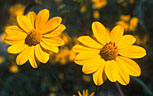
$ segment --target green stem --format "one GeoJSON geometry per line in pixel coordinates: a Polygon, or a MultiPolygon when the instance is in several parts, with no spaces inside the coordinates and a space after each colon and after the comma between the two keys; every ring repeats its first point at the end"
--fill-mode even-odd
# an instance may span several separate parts
{"type": "Polygon", "coordinates": [[[135,80],[137,83],[141,85],[146,93],[151,96],[153,95],[152,91],[151,91],[143,81],[135,77],[131,76],[131,78],[135,80]]]}
{"type": "Polygon", "coordinates": [[[123,92],[120,87],[120,86],[116,81],[115,83],[117,88],[120,94],[120,96],[125,96],[123,92]]]}

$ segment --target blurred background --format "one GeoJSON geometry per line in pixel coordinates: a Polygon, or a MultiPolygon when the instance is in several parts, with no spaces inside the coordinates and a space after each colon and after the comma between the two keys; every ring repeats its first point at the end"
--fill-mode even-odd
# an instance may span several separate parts
{"type": "Polygon", "coordinates": [[[66,25],[67,28],[62,36],[66,45],[60,47],[60,51],[58,54],[50,53],[51,54],[49,62],[45,64],[39,64],[39,68],[33,69],[28,62],[22,66],[17,66],[15,60],[17,55],[7,54],[7,48],[9,45],[3,43],[0,37],[0,96],[71,96],[84,89],[88,89],[89,93],[96,92],[96,96],[120,96],[115,84],[107,80],[103,85],[96,88],[92,80],[92,76],[83,74],[80,66],[76,64],[72,61],[76,54],[71,50],[73,45],[77,43],[77,37],[84,35],[92,35],[91,23],[94,21],[99,21],[104,24],[107,29],[110,30],[117,24],[124,26],[125,30],[125,34],[130,34],[134,35],[137,39],[136,44],[143,47],[147,50],[147,55],[143,58],[136,60],[135,61],[140,65],[142,72],[141,76],[137,78],[131,77],[130,85],[124,86],[120,85],[121,88],[125,95],[126,96],[153,96],[152,91],[153,93],[153,23],[153,0],[0,0],[0,35],[3,36],[4,30],[6,26],[11,25],[17,24],[16,20],[16,16],[26,14],[30,11],[34,11],[37,13],[42,9],[46,8],[50,10],[50,17],[59,16],[63,18],[62,24],[66,25]]]}

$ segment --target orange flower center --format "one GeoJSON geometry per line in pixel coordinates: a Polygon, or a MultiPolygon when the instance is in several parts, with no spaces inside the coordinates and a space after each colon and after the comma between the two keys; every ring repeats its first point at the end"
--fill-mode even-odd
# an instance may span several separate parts
{"type": "Polygon", "coordinates": [[[33,31],[30,32],[30,35],[29,33],[25,40],[25,43],[30,46],[34,46],[40,43],[40,42],[42,38],[42,37],[41,33],[33,30],[33,31]]]}
{"type": "Polygon", "coordinates": [[[118,55],[118,50],[116,46],[115,47],[115,43],[109,42],[110,43],[106,43],[104,47],[101,49],[100,54],[103,59],[107,61],[108,60],[115,60],[115,59],[118,55]]]}

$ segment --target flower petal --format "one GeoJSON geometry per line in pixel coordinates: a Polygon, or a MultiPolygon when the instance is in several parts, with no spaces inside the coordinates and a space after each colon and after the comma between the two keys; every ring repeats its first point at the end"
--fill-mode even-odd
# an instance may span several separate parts
{"type": "Polygon", "coordinates": [[[32,52],[32,47],[28,47],[26,48],[18,55],[16,59],[16,63],[19,65],[22,65],[27,62],[32,52]]]}
{"type": "Polygon", "coordinates": [[[27,17],[29,16],[17,16],[17,21],[19,26],[27,33],[32,32],[30,31],[34,30],[34,27],[31,22],[30,18],[27,17]]]}
{"type": "Polygon", "coordinates": [[[18,43],[16,44],[15,44],[9,47],[8,49],[8,53],[16,54],[19,53],[24,50],[27,46],[26,44],[22,43],[18,43]]]}
{"type": "Polygon", "coordinates": [[[120,84],[125,85],[129,84],[130,78],[129,74],[127,73],[126,69],[125,69],[120,65],[119,65],[117,61],[116,63],[118,67],[118,75],[117,80],[120,84]]]}
{"type": "Polygon", "coordinates": [[[44,34],[43,37],[52,38],[50,37],[55,37],[61,35],[62,32],[66,29],[65,25],[61,24],[56,28],[56,29],[52,31],[47,34],[44,34]]]}
{"type": "Polygon", "coordinates": [[[43,38],[42,41],[48,45],[55,46],[60,46],[64,45],[64,41],[59,37],[53,37],[51,38],[43,38]]]}
{"type": "Polygon", "coordinates": [[[82,66],[83,65],[82,71],[86,74],[90,74],[96,71],[97,71],[97,68],[98,70],[100,63],[101,65],[101,58],[91,58],[93,59],[83,60],[82,64],[83,62],[82,66]]]}
{"type": "Polygon", "coordinates": [[[131,46],[127,48],[119,50],[119,54],[126,57],[133,58],[141,58],[145,56],[146,54],[146,52],[144,48],[134,45],[132,46],[131,46]]]}
{"type": "Polygon", "coordinates": [[[118,56],[117,59],[116,59],[119,64],[122,68],[123,69],[129,74],[133,76],[140,76],[141,72],[141,70],[138,64],[134,61],[128,58],[120,56],[118,56]]]}
{"type": "Polygon", "coordinates": [[[49,10],[48,9],[44,9],[40,11],[36,17],[36,22],[35,23],[36,27],[36,31],[42,32],[39,30],[43,29],[41,30],[45,29],[43,27],[47,22],[49,18],[49,10]]]}
{"type": "Polygon", "coordinates": [[[39,61],[43,63],[47,63],[49,59],[49,54],[41,48],[39,44],[35,46],[35,55],[38,60],[39,61]]]}
{"type": "Polygon", "coordinates": [[[105,68],[106,69],[104,69],[107,77],[111,82],[115,82],[117,80],[118,74],[118,68],[115,61],[113,60],[111,61],[106,61],[105,68]]]}
{"type": "Polygon", "coordinates": [[[136,38],[134,36],[130,35],[124,35],[119,41],[116,45],[117,45],[118,49],[122,49],[130,46],[136,42],[136,38]]]}
{"type": "Polygon", "coordinates": [[[40,42],[40,44],[44,49],[57,53],[59,52],[59,50],[57,46],[53,46],[52,44],[45,42],[40,42]]]}
{"type": "Polygon", "coordinates": [[[110,35],[108,31],[106,31],[105,26],[104,28],[104,24],[103,26],[100,22],[95,21],[97,22],[93,22],[92,25],[92,30],[95,37],[99,42],[105,45],[105,44],[110,42],[110,36],[108,35],[110,35]]]}
{"type": "Polygon", "coordinates": [[[94,74],[93,72],[93,80],[96,85],[100,85],[103,84],[104,80],[103,76],[104,68],[104,63],[105,63],[103,59],[98,69],[94,74]]]}
{"type": "Polygon", "coordinates": [[[32,67],[34,68],[38,68],[38,67],[35,56],[34,55],[34,47],[32,47],[31,53],[29,59],[29,61],[32,67]]]}
{"type": "Polygon", "coordinates": [[[78,42],[79,41],[83,44],[88,47],[94,48],[98,48],[98,49],[102,48],[102,45],[98,43],[90,37],[88,36],[81,36],[78,38],[78,42]]]}
{"type": "Polygon", "coordinates": [[[55,30],[55,28],[59,27],[60,23],[61,25],[62,19],[61,17],[54,17],[52,18],[44,25],[42,30],[40,31],[44,34],[45,34],[51,31],[55,30]]]}
{"type": "Polygon", "coordinates": [[[118,25],[116,26],[112,29],[112,30],[110,34],[111,36],[111,41],[117,43],[123,35],[124,31],[124,28],[122,26],[118,25]]]}
{"type": "Polygon", "coordinates": [[[74,46],[72,50],[75,52],[79,52],[92,53],[99,53],[100,51],[101,50],[89,48],[78,44],[74,46]]]}
{"type": "Polygon", "coordinates": [[[33,12],[29,12],[28,15],[28,17],[30,20],[33,27],[35,28],[35,24],[36,16],[35,12],[31,11],[33,12]]]}
{"type": "Polygon", "coordinates": [[[7,26],[5,30],[6,34],[5,39],[8,40],[16,40],[14,41],[19,40],[24,40],[26,38],[27,34],[21,29],[17,26],[8,26],[8,28],[7,26]]]}
{"type": "Polygon", "coordinates": [[[98,56],[98,59],[100,55],[95,53],[80,53],[76,55],[75,60],[81,60],[92,59],[93,57],[97,58],[98,56]]]}

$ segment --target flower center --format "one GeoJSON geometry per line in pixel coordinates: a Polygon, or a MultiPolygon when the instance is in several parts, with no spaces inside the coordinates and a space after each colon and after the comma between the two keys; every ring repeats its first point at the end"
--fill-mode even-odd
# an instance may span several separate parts
{"type": "Polygon", "coordinates": [[[30,35],[29,33],[25,40],[25,43],[30,46],[34,46],[40,43],[40,42],[42,38],[42,37],[41,33],[33,30],[33,31],[30,32],[30,35]]]}
{"type": "Polygon", "coordinates": [[[101,49],[100,54],[103,59],[107,61],[108,60],[115,60],[115,59],[118,55],[118,50],[116,46],[115,47],[115,43],[109,42],[110,43],[106,43],[104,47],[101,49]]]}

